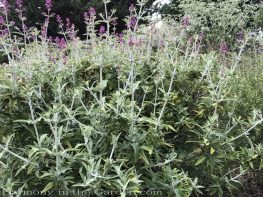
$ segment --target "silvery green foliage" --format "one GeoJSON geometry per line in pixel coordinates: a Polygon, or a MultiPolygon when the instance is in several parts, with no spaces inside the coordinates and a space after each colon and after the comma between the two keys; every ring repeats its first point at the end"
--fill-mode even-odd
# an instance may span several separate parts
{"type": "MultiPolygon", "coordinates": [[[[9,66],[0,68],[0,118],[1,124],[0,163],[2,167],[0,173],[0,190],[7,196],[11,196],[15,192],[22,197],[25,192],[36,191],[57,196],[63,192],[70,192],[78,190],[99,196],[107,196],[112,192],[121,197],[143,195],[145,191],[160,191],[159,196],[168,196],[213,195],[220,196],[238,189],[240,177],[252,168],[263,168],[262,145],[253,142],[257,137],[263,120],[260,111],[249,109],[245,115],[238,112],[237,104],[239,100],[238,95],[231,92],[233,78],[236,74],[246,47],[254,38],[246,35],[237,54],[221,54],[214,52],[200,54],[198,48],[198,35],[194,35],[192,40],[187,40],[187,31],[180,26],[172,27],[164,22],[162,29],[157,29],[152,25],[145,27],[139,26],[136,20],[122,36],[111,35],[109,31],[100,33],[97,38],[93,28],[89,28],[91,33],[85,41],[81,41],[69,32],[64,32],[65,40],[57,39],[55,43],[48,40],[33,29],[26,33],[33,34],[39,38],[25,42],[13,39],[8,35],[1,39],[1,48],[9,56],[9,66]]],[[[106,11],[106,16],[102,15],[102,23],[109,30],[110,21],[106,11]]],[[[136,16],[139,20],[142,16],[142,6],[136,16]]]]}
{"type": "Polygon", "coordinates": [[[185,13],[185,15],[189,16],[191,21],[191,30],[198,32],[204,31],[208,36],[212,37],[210,41],[219,43],[222,40],[226,40],[230,41],[235,40],[236,34],[240,31],[244,31],[248,24],[248,23],[252,24],[253,18],[257,16],[258,10],[259,5],[250,3],[250,0],[225,0],[216,2],[212,1],[185,0],[184,0],[180,2],[180,6],[185,13]]]}

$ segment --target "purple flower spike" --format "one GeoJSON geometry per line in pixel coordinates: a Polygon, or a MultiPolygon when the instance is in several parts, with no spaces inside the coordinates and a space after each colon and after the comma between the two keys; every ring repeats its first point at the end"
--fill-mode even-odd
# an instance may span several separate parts
{"type": "Polygon", "coordinates": [[[56,15],[56,20],[59,25],[59,27],[62,27],[63,26],[63,22],[61,16],[60,15],[56,15]]]}
{"type": "Polygon", "coordinates": [[[3,37],[8,35],[9,34],[9,30],[6,28],[2,30],[0,30],[0,37],[3,37]]]}
{"type": "Polygon", "coordinates": [[[117,24],[117,20],[115,18],[112,22],[112,23],[115,27],[117,24]]]}
{"type": "Polygon", "coordinates": [[[16,0],[16,4],[19,9],[21,9],[23,5],[23,0],[16,0]]]}
{"type": "Polygon", "coordinates": [[[92,7],[92,8],[89,9],[89,15],[92,16],[96,15],[96,9],[92,7]]]}
{"type": "Polygon", "coordinates": [[[16,24],[15,21],[11,21],[10,24],[12,26],[14,26],[16,24]]]}
{"type": "Polygon", "coordinates": [[[45,5],[46,9],[49,11],[51,11],[52,5],[52,0],[46,0],[45,5]]]}
{"type": "Polygon", "coordinates": [[[132,17],[129,22],[129,26],[132,28],[134,28],[137,22],[137,18],[136,17],[132,17]]]}
{"type": "Polygon", "coordinates": [[[3,25],[5,21],[3,17],[1,15],[0,17],[0,25],[3,25]]]}
{"type": "Polygon", "coordinates": [[[26,32],[28,29],[28,27],[24,24],[23,23],[22,28],[23,32],[26,32]]]}
{"type": "Polygon", "coordinates": [[[182,21],[182,25],[184,29],[185,28],[189,26],[190,24],[190,20],[189,16],[185,16],[182,21]]]}
{"type": "Polygon", "coordinates": [[[7,0],[1,0],[0,3],[2,10],[3,8],[3,12],[6,16],[7,15],[9,11],[9,6],[11,5],[9,5],[7,0]]]}
{"type": "Polygon", "coordinates": [[[64,38],[61,38],[61,39],[58,37],[57,36],[54,40],[56,43],[59,49],[62,50],[66,48],[67,46],[67,44],[64,38]]]}
{"type": "Polygon", "coordinates": [[[220,51],[224,54],[226,54],[229,50],[229,48],[226,42],[222,42],[220,45],[220,51]]]}
{"type": "Polygon", "coordinates": [[[99,31],[100,34],[104,34],[106,31],[105,27],[102,25],[101,24],[99,31]]]}
{"type": "Polygon", "coordinates": [[[69,30],[71,25],[70,19],[68,18],[66,18],[66,26],[67,30],[69,30]]]}
{"type": "Polygon", "coordinates": [[[84,12],[84,19],[87,20],[89,19],[89,15],[88,12],[84,12]]]}
{"type": "Polygon", "coordinates": [[[134,5],[135,4],[131,4],[129,7],[129,11],[132,12],[134,12],[136,9],[134,5]]]}

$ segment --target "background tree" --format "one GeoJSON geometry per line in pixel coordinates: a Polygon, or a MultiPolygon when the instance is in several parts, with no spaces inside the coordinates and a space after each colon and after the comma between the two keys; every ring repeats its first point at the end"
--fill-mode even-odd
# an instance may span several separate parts
{"type": "MultiPolygon", "coordinates": [[[[104,9],[104,4],[103,0],[57,0],[52,2],[52,13],[59,14],[64,21],[67,18],[69,18],[71,22],[75,24],[76,27],[79,31],[78,35],[82,37],[85,32],[85,25],[83,17],[84,12],[88,10],[92,7],[96,8],[98,20],[100,18],[99,13],[104,13],[105,7],[104,9]]],[[[40,27],[41,23],[44,19],[43,13],[45,9],[45,0],[36,1],[34,0],[28,0],[24,2],[24,12],[27,19],[27,26],[35,26],[40,27]]],[[[128,14],[129,16],[129,6],[132,4],[136,5],[137,0],[113,0],[107,4],[109,10],[115,9],[116,13],[113,15],[118,18],[117,20],[117,31],[121,31],[127,27],[124,21],[123,21],[128,14]]],[[[56,35],[58,31],[58,27],[55,17],[52,17],[50,22],[48,31],[49,35],[56,35]]],[[[149,11],[154,1],[155,0],[148,0],[144,8],[149,11]]],[[[12,5],[15,6],[15,0],[12,0],[12,5]]],[[[11,16],[14,18],[15,15],[11,16]]]]}

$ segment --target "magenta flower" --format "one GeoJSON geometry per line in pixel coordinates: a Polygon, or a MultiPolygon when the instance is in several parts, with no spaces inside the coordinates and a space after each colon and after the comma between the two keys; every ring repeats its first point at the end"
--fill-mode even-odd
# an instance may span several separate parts
{"type": "Polygon", "coordinates": [[[69,18],[66,18],[66,29],[69,30],[70,30],[71,23],[69,18]]]}
{"type": "Polygon", "coordinates": [[[28,29],[28,27],[24,24],[23,23],[22,28],[23,32],[26,32],[28,29]]]}
{"type": "Polygon", "coordinates": [[[60,15],[56,15],[56,20],[59,25],[59,27],[62,27],[63,26],[63,22],[61,16],[60,15]]]}
{"type": "Polygon", "coordinates": [[[7,15],[9,11],[9,6],[11,5],[9,5],[7,0],[1,0],[0,2],[2,5],[3,12],[6,16],[7,15]]]}
{"type": "Polygon", "coordinates": [[[92,7],[92,8],[89,9],[89,15],[92,16],[96,15],[96,9],[92,7]]]}
{"type": "Polygon", "coordinates": [[[51,43],[53,41],[53,37],[51,36],[48,37],[48,38],[51,43]]]}
{"type": "Polygon", "coordinates": [[[117,20],[115,18],[112,22],[112,23],[115,27],[117,24],[117,20]]]}
{"type": "Polygon", "coordinates": [[[19,9],[21,9],[23,5],[23,0],[16,0],[16,4],[19,9]]]}
{"type": "Polygon", "coordinates": [[[84,12],[84,19],[87,20],[89,19],[89,15],[88,12],[84,12]]]}
{"type": "Polygon", "coordinates": [[[226,54],[229,50],[229,48],[226,42],[222,42],[220,45],[220,51],[224,54],[226,54]]]}
{"type": "Polygon", "coordinates": [[[120,34],[116,33],[115,36],[116,39],[118,43],[123,44],[124,42],[124,34],[122,33],[118,33],[120,34]]]}
{"type": "Polygon", "coordinates": [[[70,29],[69,30],[69,36],[71,40],[74,40],[75,38],[75,26],[76,25],[72,24],[70,29]]]}
{"type": "Polygon", "coordinates": [[[3,37],[8,35],[9,34],[9,30],[6,28],[2,30],[0,30],[0,37],[3,37]]]}
{"type": "Polygon", "coordinates": [[[130,20],[128,25],[130,26],[128,27],[134,28],[137,22],[137,18],[136,17],[132,17],[130,20]]]}
{"type": "Polygon", "coordinates": [[[46,38],[47,31],[47,27],[44,25],[41,30],[41,33],[42,39],[46,38]]]}
{"type": "Polygon", "coordinates": [[[4,25],[5,20],[4,20],[3,16],[0,16],[0,25],[4,25]]]}
{"type": "Polygon", "coordinates": [[[66,42],[64,38],[61,38],[60,41],[59,46],[61,50],[65,49],[67,46],[66,42]]]}
{"type": "Polygon", "coordinates": [[[12,26],[14,26],[16,24],[15,21],[11,21],[10,24],[12,26]]]}
{"type": "Polygon", "coordinates": [[[64,38],[61,38],[61,39],[58,37],[57,36],[54,40],[60,50],[62,50],[66,48],[67,46],[67,44],[64,38]]]}
{"type": "Polygon", "coordinates": [[[142,40],[135,37],[130,37],[128,41],[128,45],[131,46],[141,46],[142,42],[142,40]]]}
{"type": "Polygon", "coordinates": [[[45,5],[46,8],[49,12],[51,10],[52,6],[52,0],[46,0],[45,5]]]}
{"type": "Polygon", "coordinates": [[[104,34],[106,31],[105,27],[102,25],[101,24],[99,31],[100,34],[104,34]]]}
{"type": "Polygon", "coordinates": [[[131,4],[129,7],[129,11],[132,12],[134,12],[136,9],[134,5],[135,4],[131,4]]]}
{"type": "Polygon", "coordinates": [[[189,26],[190,24],[190,18],[187,16],[185,16],[182,21],[182,25],[184,29],[185,28],[189,26]]]}

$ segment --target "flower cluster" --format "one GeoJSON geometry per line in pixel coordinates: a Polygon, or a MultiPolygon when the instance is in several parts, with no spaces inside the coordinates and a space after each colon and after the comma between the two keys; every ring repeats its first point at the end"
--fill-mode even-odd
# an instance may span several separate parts
{"type": "Polygon", "coordinates": [[[67,46],[67,44],[64,38],[62,38],[56,37],[54,40],[60,50],[64,50],[67,46]]]}
{"type": "Polygon", "coordinates": [[[129,11],[131,12],[135,12],[136,10],[135,6],[133,5],[135,4],[131,4],[129,7],[129,11]]]}
{"type": "Polygon", "coordinates": [[[9,5],[7,0],[2,0],[0,1],[1,7],[3,10],[3,14],[6,15],[8,14],[10,5],[9,5]]]}
{"type": "Polygon", "coordinates": [[[88,12],[84,12],[84,17],[85,21],[91,20],[95,19],[96,15],[96,9],[92,7],[93,8],[90,8],[88,12]]]}
{"type": "Polygon", "coordinates": [[[23,5],[23,0],[16,0],[16,4],[19,9],[21,9],[23,5]]]}
{"type": "Polygon", "coordinates": [[[3,16],[0,16],[0,26],[4,25],[5,21],[3,16]]]}
{"type": "Polygon", "coordinates": [[[134,15],[133,18],[132,16],[128,24],[129,29],[130,28],[134,28],[135,27],[137,22],[137,19],[134,15]]]}
{"type": "Polygon", "coordinates": [[[140,38],[134,37],[130,37],[128,40],[128,45],[131,46],[137,46],[137,47],[142,45],[142,39],[140,38]]]}
{"type": "Polygon", "coordinates": [[[189,16],[185,16],[182,21],[182,27],[183,29],[187,28],[190,24],[190,20],[189,16]]]}
{"type": "Polygon", "coordinates": [[[46,9],[49,11],[51,11],[52,5],[52,0],[46,0],[45,5],[46,9]]]}
{"type": "Polygon", "coordinates": [[[56,21],[58,24],[61,29],[63,26],[63,21],[60,15],[56,15],[56,21]]]}
{"type": "Polygon", "coordinates": [[[222,42],[221,44],[220,42],[220,49],[221,53],[226,54],[229,50],[229,48],[226,42],[222,42]]]}
{"type": "Polygon", "coordinates": [[[124,34],[122,33],[115,33],[115,37],[117,42],[121,44],[125,43],[124,42],[124,34]]]}
{"type": "Polygon", "coordinates": [[[106,31],[106,29],[104,25],[101,25],[99,29],[99,33],[102,34],[104,34],[106,31]]]}

